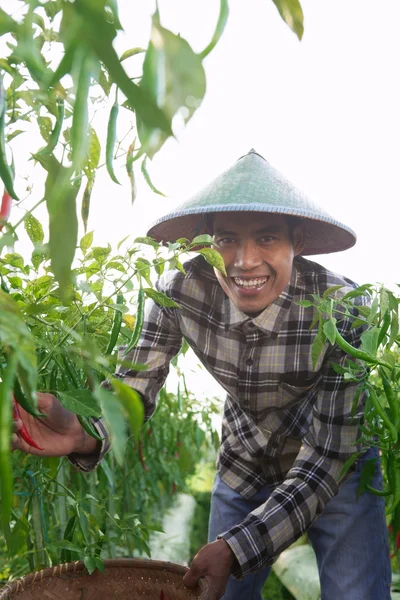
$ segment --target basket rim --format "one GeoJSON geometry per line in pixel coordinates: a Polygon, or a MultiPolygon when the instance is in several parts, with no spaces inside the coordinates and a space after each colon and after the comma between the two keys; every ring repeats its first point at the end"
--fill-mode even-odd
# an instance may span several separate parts
{"type": "MultiPolygon", "coordinates": [[[[88,573],[83,561],[76,561],[56,565],[53,567],[48,567],[40,571],[34,572],[10,582],[0,589],[0,600],[5,600],[9,594],[23,590],[42,580],[57,576],[68,574],[88,573]]],[[[116,559],[104,559],[104,565],[106,569],[119,568],[137,568],[153,570],[166,570],[183,576],[189,570],[186,566],[168,561],[139,558],[118,558],[116,559]]],[[[199,587],[202,592],[208,591],[209,587],[206,579],[202,576],[198,582],[199,587]]]]}

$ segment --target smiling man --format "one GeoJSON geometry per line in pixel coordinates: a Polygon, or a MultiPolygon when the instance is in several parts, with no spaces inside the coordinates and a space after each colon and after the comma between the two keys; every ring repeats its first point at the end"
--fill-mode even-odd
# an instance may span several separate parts
{"type": "MultiPolygon", "coordinates": [[[[157,222],[148,233],[158,240],[171,241],[211,232],[224,261],[227,275],[212,269],[199,255],[185,263],[185,272],[167,272],[157,285],[182,308],[166,308],[149,301],[143,330],[137,347],[128,355],[132,363],[146,363],[146,372],[121,367],[118,374],[142,395],[148,419],[154,411],[159,390],[167,377],[170,360],[178,353],[184,337],[203,364],[226,391],[216,478],[213,486],[208,544],[200,549],[183,581],[191,587],[204,575],[210,583],[209,600],[261,600],[261,590],[272,565],[282,551],[306,531],[317,555],[323,600],[389,600],[391,574],[383,498],[367,492],[358,497],[357,492],[363,461],[378,457],[375,449],[364,452],[345,479],[340,476],[344,463],[357,449],[363,410],[362,396],[353,419],[352,406],[357,388],[355,382],[346,382],[331,364],[344,364],[348,357],[339,347],[327,345],[314,365],[311,347],[318,330],[315,309],[300,304],[312,294],[322,295],[330,286],[342,286],[343,294],[357,287],[351,280],[331,272],[303,256],[344,250],[355,244],[355,234],[311,202],[253,149],[187,202],[157,222]]],[[[62,437],[71,460],[82,470],[94,468],[108,448],[107,438],[98,452],[92,438],[88,440],[73,415],[67,433],[67,416],[64,410],[62,437]]],[[[55,402],[48,394],[40,398],[40,409],[50,415],[46,422],[51,431],[38,421],[29,424],[45,451],[35,453],[48,454],[57,431],[55,402]]],[[[353,328],[351,320],[345,317],[337,322],[340,333],[351,345],[359,346],[362,328],[353,328]]],[[[378,460],[372,486],[381,489],[381,475],[378,460]]],[[[15,435],[14,446],[31,451],[15,435]]]]}

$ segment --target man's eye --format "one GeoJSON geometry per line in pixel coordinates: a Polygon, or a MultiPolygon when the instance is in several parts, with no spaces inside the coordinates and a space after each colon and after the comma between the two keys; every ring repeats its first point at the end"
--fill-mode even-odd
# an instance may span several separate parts
{"type": "Polygon", "coordinates": [[[219,245],[227,245],[235,243],[235,239],[230,237],[227,237],[219,239],[217,241],[218,246],[219,245]]]}
{"type": "Polygon", "coordinates": [[[265,235],[260,238],[260,242],[263,243],[268,243],[275,240],[276,239],[275,236],[269,235],[265,235]]]}

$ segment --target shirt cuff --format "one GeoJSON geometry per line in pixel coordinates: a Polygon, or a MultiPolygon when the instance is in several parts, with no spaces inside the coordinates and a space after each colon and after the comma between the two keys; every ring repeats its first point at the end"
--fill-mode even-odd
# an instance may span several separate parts
{"type": "Polygon", "coordinates": [[[99,440],[95,453],[85,454],[72,453],[67,456],[68,460],[79,470],[83,472],[90,472],[96,468],[110,448],[110,439],[102,419],[91,417],[91,422],[97,433],[102,439],[101,443],[99,440]]]}

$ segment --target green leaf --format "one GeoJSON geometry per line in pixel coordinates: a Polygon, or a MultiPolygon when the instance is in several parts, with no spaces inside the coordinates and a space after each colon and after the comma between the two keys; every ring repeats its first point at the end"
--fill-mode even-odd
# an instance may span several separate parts
{"type": "Polygon", "coordinates": [[[97,568],[97,566],[95,558],[91,556],[85,556],[83,560],[86,568],[89,574],[91,575],[97,568]]]}
{"type": "Polygon", "coordinates": [[[93,394],[90,390],[70,390],[67,392],[58,392],[59,399],[65,408],[77,415],[99,417],[102,415],[97,401],[93,394]]]}
{"type": "Polygon", "coordinates": [[[99,164],[100,157],[101,151],[101,147],[99,139],[95,130],[91,126],[89,129],[89,141],[88,150],[87,161],[83,168],[83,170],[88,179],[89,183],[93,185],[96,170],[99,164]]]}
{"type": "Polygon", "coordinates": [[[122,406],[112,393],[99,386],[95,391],[94,394],[100,405],[101,406],[102,414],[106,424],[107,430],[110,434],[112,443],[112,450],[119,465],[122,465],[124,461],[124,456],[127,440],[127,434],[124,414],[122,406]]]}
{"type": "Polygon", "coordinates": [[[144,409],[143,402],[139,394],[132,388],[124,383],[119,379],[115,378],[111,378],[110,382],[116,394],[116,397],[121,404],[126,414],[133,434],[136,441],[138,441],[140,428],[142,427],[144,420],[144,409]]]}
{"type": "Polygon", "coordinates": [[[160,244],[152,238],[150,237],[137,237],[134,241],[134,243],[137,243],[149,245],[153,247],[153,248],[157,250],[159,248],[160,244]]]}
{"type": "Polygon", "coordinates": [[[151,263],[146,259],[142,258],[138,258],[135,263],[135,266],[141,277],[142,277],[146,280],[147,284],[151,287],[152,286],[152,282],[150,278],[150,271],[151,263]]]}
{"type": "Polygon", "coordinates": [[[136,55],[140,53],[144,53],[145,51],[145,49],[140,47],[134,47],[123,52],[123,53],[120,58],[120,62],[121,62],[132,56],[136,55]]]}
{"type": "Polygon", "coordinates": [[[94,232],[92,231],[86,234],[81,238],[80,243],[80,247],[84,255],[87,251],[91,246],[93,242],[93,236],[94,232]]]}
{"type": "Polygon", "coordinates": [[[27,132],[24,130],[14,130],[14,131],[6,136],[7,143],[11,142],[12,140],[21,134],[27,132]]]}
{"type": "Polygon", "coordinates": [[[341,285],[336,285],[330,287],[325,290],[322,296],[324,299],[332,295],[338,290],[343,288],[345,286],[341,285]]]}
{"type": "Polygon", "coordinates": [[[282,18],[290,28],[297,36],[301,41],[303,34],[304,30],[303,21],[303,12],[299,0],[273,0],[282,18]]]}
{"type": "Polygon", "coordinates": [[[379,333],[380,329],[378,327],[374,327],[369,329],[362,333],[360,337],[361,341],[361,349],[366,352],[372,356],[376,356],[377,350],[378,341],[379,333]]]}
{"type": "Polygon", "coordinates": [[[44,238],[44,233],[43,228],[39,220],[32,214],[27,214],[27,215],[24,221],[24,226],[29,238],[33,244],[43,244],[44,238]]]}
{"type": "Polygon", "coordinates": [[[8,280],[12,288],[17,289],[22,289],[22,287],[23,283],[21,278],[16,276],[8,276],[8,280]]]}
{"type": "Polygon", "coordinates": [[[299,300],[301,301],[296,301],[295,303],[300,306],[307,308],[309,307],[313,307],[314,305],[314,303],[308,300],[299,300]]]}
{"type": "Polygon", "coordinates": [[[214,240],[212,236],[208,234],[203,234],[198,236],[197,236],[192,240],[188,246],[189,249],[193,246],[195,246],[205,244],[214,246],[215,244],[214,240]]]}
{"type": "Polygon", "coordinates": [[[144,288],[145,295],[153,300],[158,304],[165,307],[172,308],[181,308],[180,305],[163,293],[150,288],[144,288]]]}
{"type": "Polygon", "coordinates": [[[128,102],[140,119],[147,127],[159,129],[166,133],[167,137],[172,135],[171,126],[171,119],[159,108],[154,100],[143,87],[134,83],[122,67],[120,60],[112,45],[116,32],[115,27],[107,21],[101,11],[96,10],[97,3],[81,2],[76,2],[73,7],[81,16],[84,29],[84,36],[97,55],[98,59],[104,63],[112,80],[127,98],[128,102]]]}
{"type": "Polygon", "coordinates": [[[4,34],[11,33],[15,33],[17,30],[18,26],[16,22],[1,8],[0,9],[0,36],[3,36],[4,34]]]}
{"type": "Polygon", "coordinates": [[[207,47],[199,54],[202,60],[210,53],[218,42],[225,28],[228,19],[229,13],[229,9],[228,0],[220,0],[220,10],[218,19],[215,31],[211,40],[207,47]]]}
{"type": "Polygon", "coordinates": [[[336,334],[337,329],[336,326],[336,318],[332,318],[330,319],[324,323],[323,328],[324,333],[329,342],[333,345],[335,344],[336,334]]]}
{"type": "Polygon", "coordinates": [[[344,464],[339,474],[339,479],[340,479],[345,476],[348,471],[350,468],[356,461],[361,454],[361,452],[356,452],[358,453],[353,454],[344,464]]]}
{"type": "Polygon", "coordinates": [[[365,461],[362,468],[361,472],[360,479],[356,494],[357,498],[363,493],[367,491],[367,485],[371,485],[372,480],[375,474],[376,468],[376,458],[370,459],[365,461]]]}
{"type": "MultiPolygon", "coordinates": [[[[185,125],[200,105],[204,96],[206,88],[206,80],[201,58],[184,39],[161,26],[156,13],[153,17],[151,39],[146,54],[143,66],[143,76],[141,80],[140,88],[148,94],[171,122],[174,116],[179,113],[185,125]]],[[[138,132],[143,151],[151,158],[161,147],[168,137],[169,132],[163,132],[143,122],[143,119],[139,118],[138,123],[138,132]]]]}
{"type": "Polygon", "coordinates": [[[323,329],[322,323],[320,320],[319,324],[319,328],[317,333],[312,344],[311,351],[312,363],[314,368],[315,368],[322,353],[324,349],[325,345],[326,338],[323,329]]]}
{"type": "Polygon", "coordinates": [[[214,249],[208,248],[203,248],[197,251],[197,252],[203,255],[207,263],[218,270],[224,275],[227,276],[223,259],[220,253],[214,249]]]}

